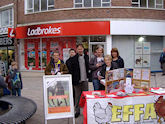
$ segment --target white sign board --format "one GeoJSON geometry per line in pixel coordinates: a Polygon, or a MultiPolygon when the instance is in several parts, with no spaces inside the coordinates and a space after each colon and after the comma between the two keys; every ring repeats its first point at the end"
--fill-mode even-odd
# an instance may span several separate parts
{"type": "Polygon", "coordinates": [[[51,75],[47,76],[43,76],[44,95],[44,102],[45,118],[46,122],[44,123],[47,123],[47,120],[54,119],[69,118],[73,118],[74,120],[74,112],[73,97],[72,84],[72,80],[71,75],[51,75]]]}
{"type": "MultiPolygon", "coordinates": [[[[155,111],[156,110],[158,110],[164,107],[162,102],[162,105],[157,105],[161,103],[160,95],[153,95],[151,96],[144,96],[130,97],[118,99],[113,98],[109,98],[91,99],[87,99],[87,124],[112,124],[110,123],[117,124],[157,124],[158,122],[159,117],[155,111]],[[155,106],[160,107],[156,109],[155,106]]],[[[164,124],[164,121],[162,117],[161,120],[163,123],[164,124]]],[[[165,99],[165,96],[163,96],[164,97],[165,99]]]]}

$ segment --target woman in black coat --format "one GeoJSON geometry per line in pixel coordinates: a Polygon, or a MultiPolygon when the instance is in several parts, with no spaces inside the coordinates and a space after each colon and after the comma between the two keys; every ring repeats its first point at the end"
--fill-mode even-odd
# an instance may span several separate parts
{"type": "Polygon", "coordinates": [[[117,48],[112,48],[111,52],[112,60],[113,69],[124,68],[124,61],[119,55],[119,53],[117,48]]]}

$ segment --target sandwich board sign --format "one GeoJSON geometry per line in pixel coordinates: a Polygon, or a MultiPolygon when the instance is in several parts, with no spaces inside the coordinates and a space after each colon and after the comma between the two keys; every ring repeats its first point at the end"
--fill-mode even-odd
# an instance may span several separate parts
{"type": "Polygon", "coordinates": [[[43,76],[43,80],[44,94],[44,102],[45,124],[47,124],[47,120],[56,119],[69,118],[73,118],[73,124],[75,124],[74,110],[73,97],[72,84],[72,80],[71,75],[67,74],[68,75],[47,75],[43,76]]]}

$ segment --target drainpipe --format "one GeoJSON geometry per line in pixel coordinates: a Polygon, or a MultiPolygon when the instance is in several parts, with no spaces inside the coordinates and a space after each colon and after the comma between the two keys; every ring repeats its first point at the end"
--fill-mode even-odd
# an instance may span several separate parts
{"type": "MultiPolygon", "coordinates": [[[[17,26],[18,16],[18,0],[13,0],[14,4],[14,16],[13,14],[14,18],[14,28],[15,30],[17,26]]],[[[19,59],[18,54],[19,53],[18,49],[19,51],[18,47],[19,43],[18,45],[18,41],[15,37],[14,41],[15,53],[15,60],[18,64],[18,70],[19,68],[19,59]]]]}

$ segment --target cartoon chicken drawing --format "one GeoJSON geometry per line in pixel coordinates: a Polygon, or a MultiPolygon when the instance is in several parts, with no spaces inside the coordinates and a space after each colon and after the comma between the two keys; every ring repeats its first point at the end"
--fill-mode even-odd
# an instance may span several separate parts
{"type": "Polygon", "coordinates": [[[161,124],[162,123],[161,118],[163,118],[165,122],[165,99],[163,99],[163,96],[160,96],[154,105],[156,113],[158,116],[159,117],[158,122],[159,123],[161,124]]]}
{"type": "Polygon", "coordinates": [[[101,107],[100,102],[99,104],[98,102],[94,104],[93,108],[95,119],[98,124],[107,124],[109,122],[110,123],[112,115],[112,107],[111,109],[112,105],[111,103],[108,103],[107,107],[104,109],[101,107]]]}

